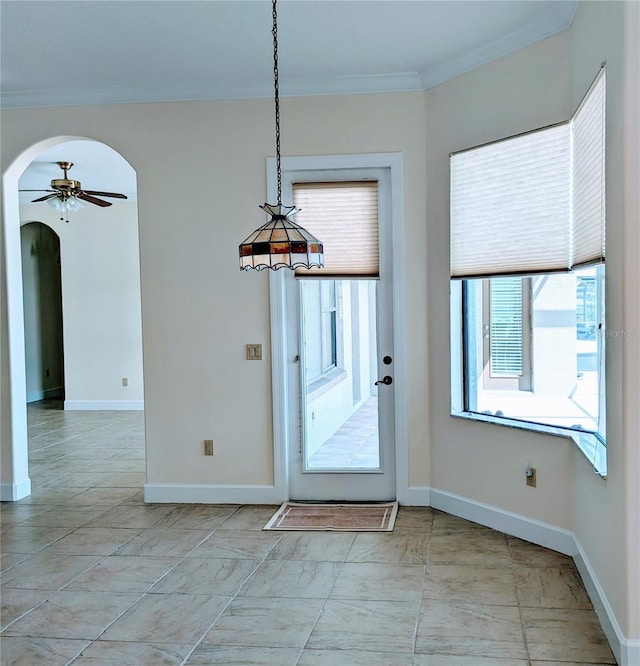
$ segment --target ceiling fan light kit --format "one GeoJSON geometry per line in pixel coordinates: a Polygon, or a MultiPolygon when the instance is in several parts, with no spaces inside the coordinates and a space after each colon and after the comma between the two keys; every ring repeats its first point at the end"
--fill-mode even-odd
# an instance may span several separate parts
{"type": "Polygon", "coordinates": [[[324,267],[323,244],[305,229],[294,222],[292,217],[301,210],[293,206],[283,206],[282,201],[282,187],[280,141],[279,77],[278,63],[277,12],[276,4],[278,0],[272,0],[273,35],[274,85],[276,147],[277,179],[277,204],[265,204],[259,207],[270,215],[269,221],[246,238],[239,246],[240,267],[244,272],[253,269],[260,271],[265,268],[276,270],[287,267],[291,269],[319,267],[324,267]]]}
{"type": "Polygon", "coordinates": [[[56,162],[63,172],[63,178],[51,180],[51,189],[43,190],[19,190],[24,192],[35,191],[44,191],[50,193],[31,201],[33,203],[46,202],[53,208],[61,213],[60,219],[68,221],[68,213],[78,211],[85,207],[85,202],[102,207],[110,207],[112,203],[96,197],[105,197],[121,199],[127,199],[126,194],[88,190],[83,190],[80,181],[68,178],[68,172],[73,166],[73,162],[56,162]]]}
{"type": "Polygon", "coordinates": [[[79,199],[73,196],[63,194],[60,196],[54,196],[48,199],[46,203],[52,208],[60,213],[75,212],[85,207],[85,204],[79,199]]]}

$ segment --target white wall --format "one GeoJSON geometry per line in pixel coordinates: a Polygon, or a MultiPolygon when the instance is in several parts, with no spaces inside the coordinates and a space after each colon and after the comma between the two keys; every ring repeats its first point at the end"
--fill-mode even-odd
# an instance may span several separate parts
{"type": "Polygon", "coordinates": [[[470,422],[450,416],[450,365],[449,318],[443,314],[449,312],[449,154],[458,150],[564,120],[569,117],[569,41],[567,33],[562,33],[426,91],[427,162],[428,286],[427,294],[430,316],[429,343],[431,395],[432,487],[570,530],[574,521],[574,444],[567,440],[485,423],[470,422]],[[524,474],[525,460],[537,468],[538,488],[526,487],[524,474]]]}
{"type": "Polygon", "coordinates": [[[565,399],[575,390],[577,382],[576,304],[576,281],[572,276],[561,276],[560,279],[541,277],[532,280],[532,336],[532,368],[533,390],[536,396],[557,396],[565,399]]]}
{"type": "MultiPolygon", "coordinates": [[[[605,482],[594,475],[586,461],[577,455],[575,463],[576,514],[575,532],[625,636],[631,639],[640,639],[640,542],[637,525],[640,508],[638,449],[640,430],[638,423],[640,376],[638,360],[638,337],[632,333],[640,331],[640,302],[638,272],[639,257],[637,192],[639,187],[637,164],[639,150],[637,102],[638,79],[628,75],[628,66],[636,69],[640,57],[640,20],[633,2],[581,2],[571,32],[571,105],[576,107],[603,60],[607,62],[607,235],[606,308],[607,330],[626,331],[631,335],[607,337],[607,422],[608,478],[605,482]],[[627,150],[636,165],[636,181],[625,181],[623,167],[627,150]],[[636,117],[626,117],[632,102],[636,105],[636,117]],[[628,42],[624,40],[626,20],[631,22],[628,42]]],[[[640,659],[640,645],[636,653],[640,659]]]]}
{"type": "Polygon", "coordinates": [[[38,219],[53,229],[60,236],[62,287],[65,382],[65,405],[67,409],[106,409],[124,406],[141,408],[143,398],[141,310],[139,256],[137,220],[137,203],[119,200],[107,209],[89,205],[80,211],[69,214],[69,222],[61,221],[59,213],[44,204],[27,204],[21,207],[21,220],[38,219]],[[125,376],[128,380],[128,387],[121,386],[125,376]]]}
{"type": "Polygon", "coordinates": [[[31,493],[31,484],[28,475],[26,399],[25,347],[23,315],[19,212],[17,189],[18,185],[18,171],[26,167],[30,158],[26,156],[13,170],[3,170],[3,186],[0,195],[0,204],[3,216],[2,232],[0,236],[0,497],[2,501],[19,499],[31,493]],[[8,183],[15,192],[12,196],[3,196],[8,183]],[[13,222],[9,225],[3,223],[9,219],[13,222]],[[13,293],[8,292],[9,285],[13,293]],[[11,252],[5,251],[10,246],[11,252]]]}
{"type": "MultiPolygon", "coordinates": [[[[638,487],[638,407],[639,383],[637,339],[628,335],[617,342],[607,341],[607,405],[609,477],[605,480],[596,475],[586,458],[568,440],[451,418],[449,414],[448,321],[434,317],[430,322],[432,487],[575,531],[585,570],[604,604],[600,616],[611,640],[632,655],[640,654],[640,646],[627,643],[640,637],[640,592],[638,518],[640,506],[638,487]],[[538,487],[526,488],[523,473],[525,459],[537,468],[538,487]]],[[[623,157],[637,166],[638,144],[638,116],[623,123],[623,100],[628,96],[628,111],[637,95],[637,80],[633,94],[626,89],[632,77],[623,82],[624,16],[630,16],[634,2],[583,2],[570,31],[560,34],[427,91],[427,196],[430,312],[444,311],[448,306],[448,156],[450,152],[569,118],[598,71],[601,62],[607,59],[607,328],[639,331],[638,231],[637,180],[624,185],[623,157]]],[[[639,59],[637,28],[626,57],[634,63],[639,59]]],[[[635,655],[622,663],[635,664],[635,655]]]]}
{"type": "Polygon", "coordinates": [[[640,653],[640,566],[634,566],[640,559],[640,447],[638,443],[640,435],[640,410],[638,404],[640,369],[640,292],[638,288],[640,284],[640,189],[640,75],[640,3],[627,2],[625,6],[625,34],[624,93],[622,125],[625,138],[623,150],[624,177],[624,199],[625,239],[623,245],[623,298],[625,305],[623,312],[623,328],[629,335],[624,338],[624,354],[623,395],[626,396],[623,413],[624,425],[626,490],[625,495],[625,527],[627,562],[628,608],[628,636],[636,641],[636,654],[640,653]]]}
{"type": "MultiPolygon", "coordinates": [[[[270,360],[267,352],[264,362],[245,361],[244,344],[262,341],[264,350],[270,349],[268,281],[265,274],[240,273],[238,265],[238,243],[265,219],[257,207],[264,201],[266,189],[265,158],[274,152],[272,100],[227,101],[8,110],[3,111],[3,172],[27,147],[46,138],[71,133],[100,140],[118,151],[135,168],[138,178],[148,483],[273,485],[273,462],[270,360]],[[206,459],[202,456],[202,439],[216,439],[216,456],[206,459]]],[[[403,151],[405,174],[405,235],[407,266],[411,267],[405,298],[412,305],[407,314],[407,342],[413,358],[408,380],[411,483],[428,486],[429,468],[425,326],[426,317],[425,206],[424,97],[422,93],[342,97],[294,98],[282,100],[282,146],[284,155],[309,155],[403,151]]]]}

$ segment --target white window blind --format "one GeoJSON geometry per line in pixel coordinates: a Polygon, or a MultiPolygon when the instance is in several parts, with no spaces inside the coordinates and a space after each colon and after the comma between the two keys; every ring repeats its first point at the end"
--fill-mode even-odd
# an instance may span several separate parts
{"type": "Polygon", "coordinates": [[[603,262],[605,255],[605,71],[603,68],[572,119],[573,233],[572,266],[576,266],[603,262]]]}
{"type": "Polygon", "coordinates": [[[566,270],[570,244],[570,160],[569,127],[567,123],[452,155],[451,162],[451,254],[452,277],[476,277],[566,270]]]}
{"type": "Polygon", "coordinates": [[[349,277],[364,277],[373,278],[379,276],[378,215],[378,181],[359,181],[355,182],[293,183],[293,203],[302,210],[295,216],[295,221],[306,229],[323,243],[325,267],[319,271],[296,269],[296,276],[308,278],[349,277]]]}
{"type": "Polygon", "coordinates": [[[604,260],[604,160],[604,116],[605,94],[603,68],[571,121],[457,153],[451,156],[451,278],[468,278],[570,271],[573,267],[604,260]]]}

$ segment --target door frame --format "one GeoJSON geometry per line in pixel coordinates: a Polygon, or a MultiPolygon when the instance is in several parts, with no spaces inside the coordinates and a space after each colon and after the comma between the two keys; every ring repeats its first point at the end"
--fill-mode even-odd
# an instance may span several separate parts
{"type": "MultiPolygon", "coordinates": [[[[394,371],[394,414],[396,497],[400,503],[409,502],[408,451],[406,369],[406,348],[405,325],[406,320],[404,250],[404,174],[402,153],[377,153],[371,154],[288,157],[282,158],[282,174],[307,170],[329,170],[375,168],[386,168],[390,170],[391,202],[391,232],[393,270],[392,283],[393,305],[394,371]]],[[[282,271],[271,271],[269,276],[271,330],[271,353],[274,461],[274,484],[277,495],[284,501],[290,499],[290,424],[292,416],[288,398],[290,369],[295,354],[288,351],[287,330],[288,318],[284,276],[282,271]]],[[[269,201],[276,199],[277,192],[276,158],[267,158],[267,192],[269,201]]]]}
{"type": "MultiPolygon", "coordinates": [[[[337,470],[305,469],[307,421],[302,361],[307,357],[303,338],[303,323],[300,282],[291,272],[284,272],[284,279],[288,310],[287,314],[289,357],[299,355],[301,362],[289,365],[288,404],[291,408],[289,427],[290,444],[289,457],[289,483],[290,499],[302,501],[390,501],[396,499],[396,466],[394,421],[395,417],[395,384],[382,387],[378,394],[378,410],[380,468],[375,470],[356,471],[345,468],[337,470]],[[300,410],[292,409],[299,404],[300,410]]],[[[373,355],[375,367],[373,381],[394,372],[393,366],[383,366],[382,357],[388,355],[395,359],[393,332],[393,270],[391,216],[391,176],[389,168],[361,168],[363,169],[309,170],[287,172],[283,185],[285,200],[293,200],[293,183],[316,182],[375,182],[378,193],[379,279],[374,279],[376,295],[376,347],[373,355]]],[[[322,279],[322,271],[314,271],[309,277],[311,283],[322,279]]]]}

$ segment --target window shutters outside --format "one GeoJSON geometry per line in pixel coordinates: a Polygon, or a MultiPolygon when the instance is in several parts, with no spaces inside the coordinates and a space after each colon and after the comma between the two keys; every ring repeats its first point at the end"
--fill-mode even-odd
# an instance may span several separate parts
{"type": "Polygon", "coordinates": [[[323,242],[324,247],[325,267],[319,271],[296,269],[296,277],[308,278],[353,277],[379,278],[378,211],[378,181],[360,181],[356,182],[293,183],[293,201],[295,206],[301,209],[294,220],[323,242]]]}
{"type": "Polygon", "coordinates": [[[604,170],[605,154],[605,76],[603,68],[570,122],[542,129],[454,154],[451,159],[451,277],[464,279],[505,275],[568,272],[576,266],[604,261],[605,198],[604,170]]]}
{"type": "Polygon", "coordinates": [[[490,322],[490,345],[491,377],[519,377],[523,375],[523,302],[522,293],[523,283],[521,278],[505,278],[497,280],[490,280],[490,322]]]}

